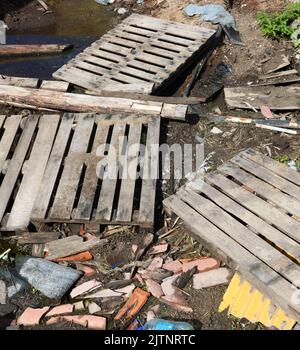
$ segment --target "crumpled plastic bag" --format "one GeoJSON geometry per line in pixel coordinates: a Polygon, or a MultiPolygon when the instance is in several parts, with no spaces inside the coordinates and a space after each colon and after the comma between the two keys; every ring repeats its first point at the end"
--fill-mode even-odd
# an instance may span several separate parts
{"type": "Polygon", "coordinates": [[[201,15],[203,20],[206,21],[210,22],[214,24],[220,24],[223,26],[234,27],[232,28],[236,29],[236,25],[234,17],[228,12],[226,11],[222,5],[216,5],[214,4],[201,6],[192,4],[190,4],[184,8],[184,11],[186,15],[191,16],[197,15],[201,15]]]}

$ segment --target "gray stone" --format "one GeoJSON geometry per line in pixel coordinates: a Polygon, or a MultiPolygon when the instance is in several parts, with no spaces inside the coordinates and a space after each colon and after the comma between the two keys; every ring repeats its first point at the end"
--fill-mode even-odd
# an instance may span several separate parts
{"type": "Polygon", "coordinates": [[[23,278],[35,288],[49,298],[54,299],[61,299],[65,294],[77,281],[82,275],[82,273],[78,271],[40,258],[24,257],[17,257],[16,262],[16,269],[19,274],[23,278]]]}
{"type": "Polygon", "coordinates": [[[16,269],[8,268],[0,268],[0,277],[4,279],[6,281],[7,291],[7,296],[9,299],[11,298],[18,293],[26,289],[30,286],[26,281],[19,276],[15,270],[16,269]]]}

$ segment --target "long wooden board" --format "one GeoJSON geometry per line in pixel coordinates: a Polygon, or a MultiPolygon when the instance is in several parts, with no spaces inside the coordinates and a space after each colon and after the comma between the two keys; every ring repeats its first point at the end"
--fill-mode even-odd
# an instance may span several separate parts
{"type": "Polygon", "coordinates": [[[215,31],[200,27],[183,24],[137,14],[133,14],[127,18],[120,24],[103,36],[84,51],[53,74],[56,79],[63,80],[90,90],[100,90],[108,84],[117,82],[121,84],[154,84],[154,90],[173,79],[181,70],[184,66],[208,46],[210,41],[214,39],[215,31]]]}
{"type": "Polygon", "coordinates": [[[93,96],[84,94],[67,93],[41,89],[34,89],[11,86],[0,85],[0,104],[15,104],[31,106],[47,109],[73,112],[92,113],[125,113],[130,114],[137,113],[141,115],[149,115],[180,120],[185,120],[187,112],[188,106],[183,104],[174,105],[161,102],[151,101],[134,100],[122,98],[93,96]]]}
{"type": "Polygon", "coordinates": [[[285,310],[290,317],[300,320],[300,307],[293,296],[298,286],[298,277],[300,265],[300,224],[298,219],[300,204],[299,196],[289,194],[276,186],[282,184],[280,180],[285,181],[285,185],[300,189],[296,183],[299,174],[254,150],[250,149],[241,153],[220,167],[213,173],[207,175],[203,178],[197,178],[185,185],[174,195],[164,200],[164,206],[167,211],[174,213],[183,219],[184,224],[194,237],[208,246],[211,250],[232,267],[237,269],[258,289],[264,294],[270,297],[274,303],[285,310]],[[261,166],[268,172],[268,178],[263,178],[257,173],[261,166]],[[240,163],[236,159],[243,159],[254,164],[246,168],[244,162],[240,163]],[[295,180],[292,184],[288,178],[295,180]],[[277,182],[272,181],[272,176],[277,182]]]}
{"type": "Polygon", "coordinates": [[[253,87],[240,87],[226,88],[224,89],[225,97],[226,102],[229,108],[235,108],[250,109],[253,107],[259,109],[261,106],[266,105],[272,110],[300,110],[300,86],[291,85],[286,87],[265,86],[253,87]]]}

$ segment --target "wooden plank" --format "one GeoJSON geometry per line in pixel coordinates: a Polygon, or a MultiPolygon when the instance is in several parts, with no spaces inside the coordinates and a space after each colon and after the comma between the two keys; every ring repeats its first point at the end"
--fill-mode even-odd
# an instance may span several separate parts
{"type": "Polygon", "coordinates": [[[99,152],[102,150],[101,145],[105,145],[107,141],[109,130],[109,125],[103,125],[99,119],[97,123],[97,128],[96,132],[93,146],[91,154],[94,156],[89,159],[86,163],[86,170],[81,192],[78,204],[76,210],[75,209],[71,217],[75,220],[86,221],[91,219],[93,212],[93,208],[94,200],[98,184],[98,180],[97,171],[98,162],[104,157],[104,153],[99,152]]]}
{"type": "Polygon", "coordinates": [[[224,192],[236,201],[259,216],[272,224],[290,237],[294,239],[298,242],[300,242],[300,222],[296,221],[273,206],[236,184],[225,177],[219,174],[211,174],[206,177],[209,182],[217,186],[224,192]]]}
{"type": "Polygon", "coordinates": [[[69,45],[46,44],[38,44],[36,45],[1,45],[0,48],[0,57],[4,57],[25,56],[35,56],[55,54],[61,53],[71,48],[73,46],[69,45]]]}
{"type": "Polygon", "coordinates": [[[94,125],[95,117],[87,114],[81,114],[79,118],[70,147],[68,157],[65,159],[63,172],[60,179],[59,184],[50,213],[49,218],[53,220],[70,220],[72,211],[79,182],[85,160],[90,138],[94,125]]]}
{"type": "Polygon", "coordinates": [[[57,134],[50,157],[45,170],[45,175],[43,179],[39,188],[39,195],[36,199],[34,205],[31,216],[33,221],[35,220],[42,221],[46,216],[49,204],[54,188],[61,164],[62,164],[65,151],[70,135],[74,117],[72,114],[65,114],[62,119],[57,134]]]}
{"type": "Polygon", "coordinates": [[[83,242],[83,238],[78,236],[71,236],[69,237],[46,243],[45,247],[45,251],[48,253],[45,259],[52,260],[77,254],[82,252],[87,251],[93,248],[105,245],[108,241],[104,239],[101,240],[97,238],[83,242]]]}
{"type": "Polygon", "coordinates": [[[188,189],[186,190],[181,189],[177,193],[178,197],[193,208],[204,217],[253,254],[277,272],[293,283],[299,279],[300,267],[291,260],[254,233],[212,202],[197,194],[193,191],[188,189]]]}
{"type": "Polygon", "coordinates": [[[155,208],[156,188],[156,183],[159,176],[159,151],[160,129],[160,119],[153,119],[148,125],[146,147],[146,153],[143,168],[143,176],[139,210],[138,221],[141,224],[149,225],[153,225],[154,219],[155,208]]]}
{"type": "Polygon", "coordinates": [[[39,79],[37,78],[32,78],[14,77],[10,76],[0,75],[0,85],[11,85],[15,86],[32,88],[36,88],[38,87],[39,79]]]}
{"type": "Polygon", "coordinates": [[[292,70],[278,72],[276,73],[271,74],[263,75],[259,77],[260,80],[269,79],[273,79],[281,77],[285,77],[286,76],[298,74],[297,70],[295,69],[290,69],[292,70]]]}
{"type": "Polygon", "coordinates": [[[128,168],[126,174],[124,170],[122,173],[122,181],[121,185],[116,218],[116,221],[121,222],[132,222],[133,209],[134,193],[135,189],[137,172],[139,151],[139,147],[141,140],[142,124],[134,124],[130,126],[127,146],[125,154],[128,168]]]}
{"type": "Polygon", "coordinates": [[[276,86],[256,87],[244,87],[226,88],[224,89],[225,97],[226,102],[229,108],[237,108],[250,109],[253,107],[259,109],[261,105],[266,105],[272,110],[300,110],[300,87],[292,85],[287,87],[276,86]]]}
{"type": "Polygon", "coordinates": [[[60,81],[53,81],[43,80],[40,87],[42,89],[58,91],[67,92],[69,88],[69,83],[60,81]]]}
{"type": "Polygon", "coordinates": [[[299,186],[300,186],[300,174],[297,172],[291,169],[287,166],[276,161],[258,152],[253,149],[249,149],[240,154],[242,155],[242,156],[252,160],[253,161],[261,165],[270,170],[276,174],[292,182],[299,186]]]}
{"type": "Polygon", "coordinates": [[[202,243],[206,244],[210,250],[222,254],[227,261],[226,256],[230,258],[229,264],[233,269],[237,268],[252,284],[266,295],[273,300],[274,303],[278,303],[289,315],[299,320],[300,307],[294,300],[293,296],[295,292],[295,287],[283,278],[277,273],[240,245],[186,204],[174,195],[164,200],[164,206],[169,210],[173,212],[183,220],[184,224],[194,237],[202,243]]]}
{"type": "Polygon", "coordinates": [[[284,209],[291,214],[295,215],[300,217],[300,201],[282,192],[276,188],[261,180],[247,173],[235,165],[230,163],[227,163],[217,169],[226,175],[230,175],[248,188],[254,190],[258,194],[268,200],[273,202],[275,205],[284,209]]]}
{"type": "Polygon", "coordinates": [[[26,164],[26,168],[23,172],[23,178],[13,205],[6,227],[7,230],[25,229],[29,224],[32,210],[36,196],[37,197],[39,188],[53,143],[60,118],[59,114],[50,116],[41,116],[38,127],[38,131],[31,153],[30,157],[26,164]]]}
{"type": "Polygon", "coordinates": [[[18,241],[18,244],[43,244],[51,241],[56,240],[61,236],[61,232],[56,232],[53,231],[49,232],[29,232],[19,233],[16,237],[18,241]]]}
{"type": "Polygon", "coordinates": [[[101,189],[98,205],[95,218],[98,220],[110,221],[113,210],[113,203],[115,195],[115,191],[119,174],[118,162],[120,155],[120,151],[123,147],[124,138],[125,134],[126,126],[125,124],[119,124],[114,126],[113,131],[112,138],[109,146],[107,158],[109,163],[103,175],[103,179],[101,189]]]}
{"type": "Polygon", "coordinates": [[[11,148],[21,121],[22,117],[21,115],[12,115],[6,119],[5,123],[3,127],[4,129],[4,133],[1,139],[0,144],[0,171],[2,172],[7,158],[10,150],[11,148]]]}
{"type": "Polygon", "coordinates": [[[239,219],[243,222],[256,233],[264,236],[265,238],[274,243],[279,247],[287,252],[300,261],[300,257],[299,244],[271,225],[227,196],[213,187],[208,184],[201,179],[197,179],[192,181],[187,184],[187,187],[198,193],[203,193],[210,199],[219,206],[239,219]]]}
{"type": "MultiPolygon", "coordinates": [[[[93,96],[89,95],[68,93],[39,89],[32,89],[8,86],[0,86],[0,101],[4,100],[8,104],[16,102],[39,107],[74,112],[107,113],[127,113],[131,114],[137,110],[142,114],[153,115],[160,116],[163,108],[163,103],[148,101],[133,100],[122,98],[93,96]]],[[[164,113],[164,118],[171,118],[174,116],[164,113]]],[[[177,113],[174,119],[179,119],[177,113]]],[[[185,115],[182,114],[183,120],[185,119],[185,115]]],[[[183,108],[181,105],[179,109],[183,108]]]]}
{"type": "Polygon", "coordinates": [[[300,198],[300,187],[294,184],[274,173],[270,170],[258,164],[247,158],[244,158],[238,155],[231,159],[232,163],[233,163],[244,169],[277,188],[295,198],[300,198]]]}
{"type": "Polygon", "coordinates": [[[15,151],[11,161],[8,167],[7,171],[0,188],[0,218],[2,219],[6,209],[9,200],[16,182],[21,170],[24,161],[36,127],[38,120],[38,116],[32,116],[27,118],[24,129],[15,151]]]}

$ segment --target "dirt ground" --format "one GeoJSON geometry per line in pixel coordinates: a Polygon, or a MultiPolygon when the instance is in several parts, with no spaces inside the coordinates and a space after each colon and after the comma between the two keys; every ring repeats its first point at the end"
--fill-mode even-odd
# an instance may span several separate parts
{"type": "MultiPolygon", "coordinates": [[[[210,170],[213,170],[241,151],[250,147],[255,148],[264,153],[271,152],[272,156],[285,154],[295,160],[300,160],[299,148],[300,141],[298,136],[280,134],[255,128],[251,126],[213,123],[206,118],[207,113],[218,113],[222,115],[231,115],[257,117],[256,113],[249,111],[229,111],[226,106],[221,92],[213,101],[197,106],[196,110],[201,119],[192,123],[170,122],[163,122],[162,129],[163,136],[168,144],[196,144],[199,137],[204,139],[205,145],[205,156],[211,155],[209,162],[210,170]],[[215,135],[210,132],[215,125],[224,132],[220,135],[215,135]]],[[[269,10],[276,11],[282,9],[289,1],[281,0],[268,1],[258,0],[234,0],[230,11],[236,20],[237,27],[246,46],[233,46],[226,37],[221,46],[217,48],[207,64],[204,72],[192,91],[191,96],[198,96],[208,89],[223,86],[242,85],[253,80],[264,71],[262,63],[266,58],[275,56],[280,53],[291,54],[291,44],[285,41],[275,41],[267,39],[260,33],[256,20],[256,11],[261,10],[269,10]]],[[[157,317],[175,320],[186,320],[192,323],[196,329],[262,329],[262,325],[250,323],[246,320],[238,320],[224,312],[219,314],[218,308],[227,286],[223,286],[199,291],[194,290],[190,282],[184,290],[187,294],[187,298],[194,311],[191,315],[179,312],[174,312],[172,308],[160,303],[157,317]]],[[[131,251],[132,244],[139,244],[141,237],[141,233],[131,230],[112,236],[105,250],[92,252],[101,271],[95,277],[104,282],[109,280],[112,275],[115,279],[119,274],[110,268],[117,260],[123,263],[130,263],[132,256],[124,252],[131,251]]],[[[137,7],[132,3],[132,10],[162,18],[209,27],[213,26],[196,17],[188,18],[184,15],[182,10],[188,3],[206,4],[212,1],[163,0],[158,6],[156,1],[145,1],[144,6],[137,7]]],[[[36,4],[30,3],[24,8],[10,5],[10,10],[5,17],[10,27],[14,29],[32,24],[30,19],[36,4]]],[[[172,248],[180,236],[185,238],[179,247],[183,247],[176,257],[184,256],[188,253],[195,252],[190,256],[205,255],[211,254],[191,239],[186,231],[180,227],[174,236],[166,239],[172,248]]],[[[17,315],[27,306],[39,307],[56,304],[46,299],[36,291],[29,290],[12,301],[20,308],[17,315]]],[[[173,194],[183,182],[169,181],[159,195],[159,199],[173,194]]],[[[116,300],[106,315],[109,320],[109,329],[125,328],[125,325],[116,325],[113,321],[112,312],[120,306],[116,300]]],[[[157,303],[156,299],[150,298],[139,316],[141,320],[145,319],[146,311],[157,303]]],[[[72,326],[64,323],[51,329],[80,329],[80,326],[72,326]]],[[[190,80],[190,75],[178,89],[175,95],[181,95],[190,80]]],[[[0,113],[17,112],[14,108],[2,108],[0,113]]],[[[55,21],[55,14],[50,14],[45,21],[55,21]]],[[[157,202],[157,211],[161,212],[161,202],[157,202]]],[[[156,224],[156,232],[161,228],[161,221],[156,224]]],[[[224,0],[216,0],[212,2],[224,4],[224,0]]],[[[48,328],[42,325],[37,328],[42,329],[48,328]]],[[[225,5],[230,5],[230,1],[225,1],[225,5]]],[[[291,113],[299,118],[299,113],[291,113]]],[[[117,6],[121,1],[115,1],[117,6]]]]}

